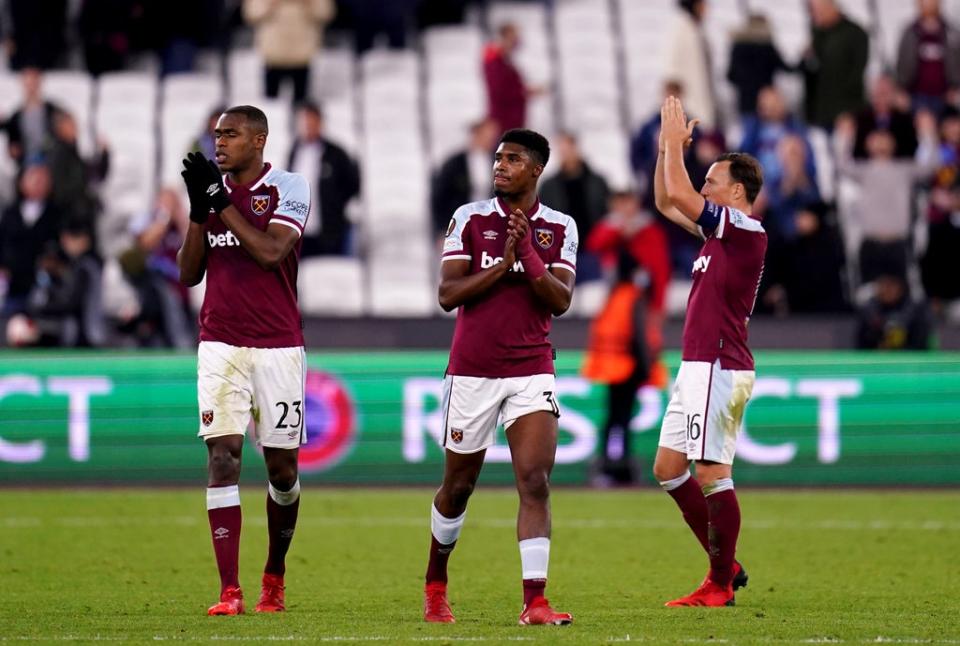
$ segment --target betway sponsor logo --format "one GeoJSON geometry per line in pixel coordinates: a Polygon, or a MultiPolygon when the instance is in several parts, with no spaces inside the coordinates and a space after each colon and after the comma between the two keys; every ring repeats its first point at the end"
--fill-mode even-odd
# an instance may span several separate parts
{"type": "Polygon", "coordinates": [[[711,256],[699,256],[695,261],[693,265],[692,273],[699,271],[706,272],[711,260],[711,256]]]}
{"type": "MultiPolygon", "coordinates": [[[[481,256],[481,268],[484,269],[491,267],[503,261],[503,257],[494,257],[484,250],[481,256]]],[[[510,271],[519,272],[523,272],[524,270],[521,262],[517,260],[510,271]]]]}
{"type": "Polygon", "coordinates": [[[216,235],[210,232],[207,232],[208,243],[211,248],[218,247],[223,247],[240,246],[240,243],[238,239],[232,232],[228,231],[228,232],[216,235]]]}

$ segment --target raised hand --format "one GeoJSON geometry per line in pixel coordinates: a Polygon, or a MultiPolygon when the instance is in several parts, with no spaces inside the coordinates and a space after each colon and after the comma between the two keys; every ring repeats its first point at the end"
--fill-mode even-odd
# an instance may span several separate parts
{"type": "Polygon", "coordinates": [[[697,118],[688,122],[679,98],[671,96],[665,99],[661,109],[661,117],[660,140],[661,149],[665,150],[666,146],[672,142],[676,142],[683,146],[689,145],[695,128],[699,122],[697,118]]]}
{"type": "Polygon", "coordinates": [[[215,162],[206,158],[203,153],[194,153],[196,162],[201,171],[198,171],[204,179],[206,183],[205,191],[211,208],[218,213],[229,207],[231,203],[224,184],[221,172],[215,162]]]}
{"type": "Polygon", "coordinates": [[[189,215],[190,220],[199,224],[204,224],[209,217],[210,205],[206,192],[207,185],[204,178],[204,174],[193,153],[189,153],[186,158],[182,161],[184,169],[181,173],[185,183],[190,204],[189,215]]]}

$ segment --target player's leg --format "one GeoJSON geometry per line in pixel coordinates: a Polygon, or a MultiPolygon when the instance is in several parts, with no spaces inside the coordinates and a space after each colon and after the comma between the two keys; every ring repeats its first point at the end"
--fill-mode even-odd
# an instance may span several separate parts
{"type": "Polygon", "coordinates": [[[305,356],[302,348],[263,348],[253,350],[254,361],[253,382],[255,405],[260,414],[256,418],[256,437],[262,448],[268,475],[268,487],[266,505],[269,543],[260,596],[256,608],[256,612],[276,612],[285,610],[284,592],[285,558],[295,533],[300,501],[300,488],[297,459],[300,444],[305,440],[304,403],[305,356]]]}
{"type": "Polygon", "coordinates": [[[519,621],[520,625],[539,624],[567,625],[573,621],[570,614],[553,611],[545,597],[549,559],[551,528],[550,495],[550,478],[555,459],[560,411],[555,394],[555,379],[553,374],[540,374],[529,377],[504,380],[512,384],[513,391],[504,403],[502,417],[510,450],[519,498],[517,531],[521,560],[524,605],[519,621]]]}
{"type": "Polygon", "coordinates": [[[455,621],[447,599],[447,564],[464,524],[467,504],[481,471],[487,447],[493,443],[497,417],[502,399],[500,380],[447,375],[445,379],[441,407],[444,421],[442,443],[445,449],[444,478],[434,498],[431,510],[431,541],[425,581],[424,619],[429,622],[451,623],[455,621]]]}
{"type": "Polygon", "coordinates": [[[208,484],[206,493],[209,525],[221,583],[220,602],[208,609],[209,615],[230,615],[243,613],[243,602],[238,580],[239,546],[242,522],[238,482],[241,468],[241,457],[245,431],[250,419],[250,396],[247,388],[249,374],[242,350],[222,343],[201,342],[198,351],[198,399],[200,414],[200,427],[198,435],[205,440],[208,454],[208,484]]]}
{"type": "Polygon", "coordinates": [[[261,595],[256,607],[256,612],[275,612],[285,610],[284,591],[285,558],[293,538],[297,522],[300,500],[300,486],[297,467],[298,449],[286,449],[263,447],[268,474],[268,493],[266,499],[266,504],[268,531],[268,554],[263,574],[261,595]]]}
{"type": "Polygon", "coordinates": [[[207,439],[208,457],[208,477],[207,502],[208,518],[215,555],[221,583],[220,602],[208,609],[209,615],[230,615],[243,613],[243,605],[238,576],[239,548],[242,520],[238,483],[241,467],[241,459],[244,435],[227,435],[207,439]]]}
{"type": "Polygon", "coordinates": [[[735,559],[736,547],[740,526],[740,509],[733,486],[732,469],[737,437],[746,404],[751,394],[754,377],[752,371],[723,370],[717,361],[705,373],[699,372],[696,378],[683,383],[681,396],[687,416],[687,457],[697,461],[697,480],[706,501],[708,521],[708,552],[710,563],[710,572],[699,588],[692,594],[668,603],[675,606],[711,606],[734,605],[734,578],[739,579],[737,588],[746,584],[746,574],[735,559]]]}
{"type": "Polygon", "coordinates": [[[658,449],[655,460],[653,472],[662,489],[668,493],[678,506],[685,521],[705,551],[709,551],[708,534],[708,514],[706,501],[698,484],[691,476],[689,468],[690,462],[686,452],[687,430],[686,419],[680,397],[680,382],[684,375],[686,364],[682,364],[673,387],[673,391],[662,422],[658,449]]]}

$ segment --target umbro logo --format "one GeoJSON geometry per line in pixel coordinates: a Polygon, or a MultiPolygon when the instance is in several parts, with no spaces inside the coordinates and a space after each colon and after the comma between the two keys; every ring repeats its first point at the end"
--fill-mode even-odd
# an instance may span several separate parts
{"type": "Polygon", "coordinates": [[[498,232],[494,230],[487,230],[482,233],[485,240],[495,240],[498,236],[498,232]]]}
{"type": "Polygon", "coordinates": [[[218,527],[214,532],[214,539],[217,540],[221,539],[228,538],[230,533],[228,529],[224,527],[218,527]]]}
{"type": "Polygon", "coordinates": [[[218,193],[220,189],[218,183],[213,183],[208,186],[206,193],[212,197],[218,193]]]}

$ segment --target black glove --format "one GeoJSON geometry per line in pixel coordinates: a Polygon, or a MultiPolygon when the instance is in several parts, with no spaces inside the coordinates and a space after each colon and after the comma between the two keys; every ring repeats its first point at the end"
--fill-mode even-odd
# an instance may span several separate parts
{"type": "Polygon", "coordinates": [[[190,204],[189,216],[190,220],[199,224],[204,224],[209,217],[210,205],[206,192],[205,173],[199,173],[199,166],[194,159],[194,153],[190,153],[183,161],[184,170],[180,173],[185,182],[190,204]]]}
{"type": "Polygon", "coordinates": [[[210,207],[219,214],[232,204],[226,190],[220,170],[214,161],[206,159],[202,153],[195,153],[194,160],[196,164],[198,176],[203,178],[204,190],[210,207]]]}

